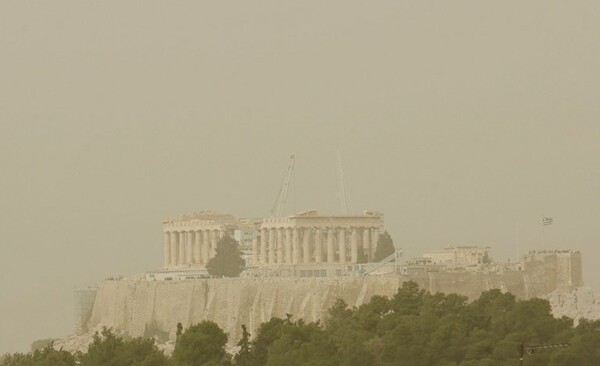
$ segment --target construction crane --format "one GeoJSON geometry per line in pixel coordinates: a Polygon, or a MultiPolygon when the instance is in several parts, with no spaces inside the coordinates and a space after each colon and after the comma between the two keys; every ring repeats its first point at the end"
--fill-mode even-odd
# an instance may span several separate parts
{"type": "Polygon", "coordinates": [[[340,209],[340,213],[343,215],[347,215],[348,210],[347,209],[347,201],[344,183],[343,169],[341,155],[340,151],[336,149],[336,160],[338,171],[338,191],[337,193],[339,201],[340,209]]]}
{"type": "Polygon", "coordinates": [[[276,217],[281,217],[285,208],[288,190],[292,176],[293,176],[295,167],[295,156],[291,154],[290,160],[286,174],[282,185],[280,189],[272,209],[271,210],[271,214],[276,217]]]}

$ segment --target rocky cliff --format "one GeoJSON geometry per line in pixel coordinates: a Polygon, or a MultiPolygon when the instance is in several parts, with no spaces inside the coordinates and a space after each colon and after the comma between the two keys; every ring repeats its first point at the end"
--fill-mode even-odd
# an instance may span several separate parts
{"type": "Polygon", "coordinates": [[[412,280],[428,291],[464,294],[473,300],[483,291],[495,288],[510,292],[523,299],[545,296],[555,291],[568,292],[582,285],[581,274],[581,258],[579,253],[565,252],[531,254],[515,265],[505,266],[495,266],[474,271],[461,270],[453,271],[417,271],[407,275],[375,276],[352,276],[313,278],[295,278],[291,277],[263,278],[199,279],[172,281],[150,281],[143,279],[106,280],[99,285],[89,320],[86,325],[88,330],[104,326],[113,327],[116,331],[132,336],[143,336],[147,328],[168,332],[170,338],[174,340],[176,325],[180,321],[185,327],[204,320],[216,321],[230,336],[230,342],[235,342],[239,338],[242,324],[246,325],[253,334],[259,325],[273,317],[284,317],[288,314],[309,321],[324,320],[328,310],[337,299],[343,299],[351,306],[359,306],[375,295],[392,296],[405,281],[412,280]]]}

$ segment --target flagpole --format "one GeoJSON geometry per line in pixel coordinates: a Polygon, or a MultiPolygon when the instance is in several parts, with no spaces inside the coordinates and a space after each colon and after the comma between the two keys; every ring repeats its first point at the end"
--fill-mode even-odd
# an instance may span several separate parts
{"type": "Polygon", "coordinates": [[[543,213],[542,216],[542,240],[543,248],[544,252],[546,250],[545,239],[545,231],[544,226],[545,228],[545,221],[544,223],[545,217],[543,213]]]}
{"type": "Polygon", "coordinates": [[[518,223],[515,224],[516,232],[516,247],[517,261],[518,261],[520,257],[519,256],[519,228],[518,223]]]}

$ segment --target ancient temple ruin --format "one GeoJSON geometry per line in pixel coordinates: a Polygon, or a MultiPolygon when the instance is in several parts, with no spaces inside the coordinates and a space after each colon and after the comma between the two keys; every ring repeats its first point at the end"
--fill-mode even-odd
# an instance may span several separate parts
{"type": "Polygon", "coordinates": [[[261,269],[282,268],[287,266],[310,265],[318,266],[356,264],[373,260],[379,235],[383,227],[383,214],[366,210],[361,215],[323,215],[313,210],[286,217],[270,217],[257,219],[239,218],[232,215],[208,211],[163,220],[164,242],[164,270],[202,269],[215,254],[219,239],[228,234],[238,241],[243,252],[248,254],[246,259],[248,267],[261,269]]]}

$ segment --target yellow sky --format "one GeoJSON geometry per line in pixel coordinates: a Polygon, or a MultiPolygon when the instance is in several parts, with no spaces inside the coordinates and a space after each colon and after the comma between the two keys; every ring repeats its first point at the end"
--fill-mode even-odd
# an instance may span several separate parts
{"type": "Polygon", "coordinates": [[[600,290],[598,265],[600,208],[600,1],[526,1],[239,1],[6,1],[0,1],[0,170],[0,352],[26,350],[34,339],[67,335],[73,327],[73,289],[119,274],[134,274],[161,265],[161,217],[206,209],[252,216],[267,214],[279,189],[290,154],[297,154],[297,169],[289,210],[317,209],[330,214],[337,211],[335,149],[340,149],[344,161],[347,193],[352,211],[370,209],[385,212],[385,225],[408,256],[449,244],[489,244],[497,258],[516,257],[515,235],[518,225],[521,251],[540,248],[542,213],[555,218],[546,233],[548,248],[571,248],[584,250],[585,282],[600,290]]]}

